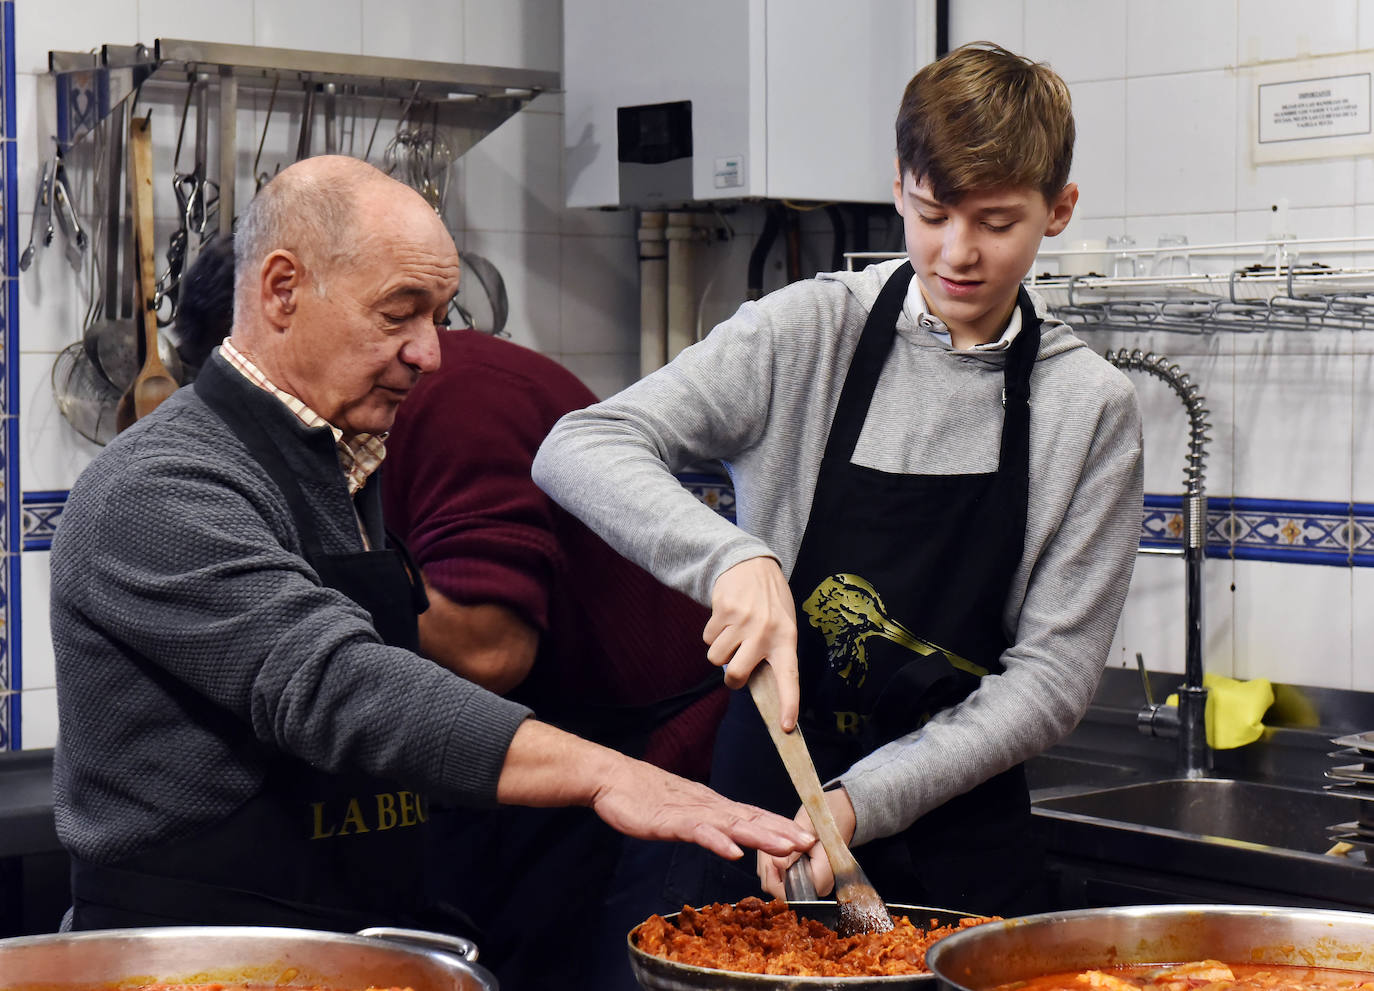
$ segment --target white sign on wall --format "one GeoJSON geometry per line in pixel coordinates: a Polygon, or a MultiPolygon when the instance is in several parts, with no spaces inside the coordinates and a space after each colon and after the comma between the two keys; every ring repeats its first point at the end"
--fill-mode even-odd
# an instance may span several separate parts
{"type": "Polygon", "coordinates": [[[1252,131],[1252,157],[1254,164],[1296,160],[1374,154],[1374,130],[1371,126],[1371,107],[1374,103],[1374,52],[1269,64],[1253,70],[1252,131]]]}

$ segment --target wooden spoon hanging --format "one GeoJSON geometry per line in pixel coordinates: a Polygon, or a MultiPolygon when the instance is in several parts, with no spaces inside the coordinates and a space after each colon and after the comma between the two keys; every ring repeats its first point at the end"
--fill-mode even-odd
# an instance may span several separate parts
{"type": "Polygon", "coordinates": [[[837,932],[841,937],[870,932],[886,932],[894,927],[884,902],[869,881],[843,839],[823,795],[821,783],[799,726],[788,732],[782,732],[780,721],[780,702],[775,674],[765,661],[754,668],[748,683],[749,690],[795,788],[810,817],[816,834],[830,862],[834,878],[838,913],[837,932]]]}
{"type": "Polygon", "coordinates": [[[122,430],[154,409],[178,388],[178,384],[162,363],[158,349],[159,339],[155,306],[155,263],[152,150],[148,118],[136,118],[130,121],[129,156],[136,231],[137,267],[141,299],[140,309],[145,348],[143,365],[130,387],[121,397],[116,413],[116,429],[122,430]]]}

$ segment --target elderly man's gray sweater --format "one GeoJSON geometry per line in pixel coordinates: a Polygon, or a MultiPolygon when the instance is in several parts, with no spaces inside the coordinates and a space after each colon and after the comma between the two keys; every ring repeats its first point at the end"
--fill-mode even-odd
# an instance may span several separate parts
{"type": "MultiPolygon", "coordinates": [[[[57,667],[59,739],[54,767],[58,835],[74,855],[104,864],[187,835],[226,816],[254,794],[268,762],[284,751],[323,770],[361,770],[464,805],[491,806],[509,741],[529,710],[468,683],[427,659],[381,643],[365,610],[322,583],[301,555],[299,538],[283,494],[219,417],[187,387],[112,442],[82,474],[69,496],[52,549],[51,620],[57,667]]],[[[243,402],[260,406],[317,517],[324,552],[338,553],[364,550],[329,430],[306,428],[275,398],[229,370],[243,402]]],[[[374,547],[382,541],[375,480],[357,498],[374,547]]]]}

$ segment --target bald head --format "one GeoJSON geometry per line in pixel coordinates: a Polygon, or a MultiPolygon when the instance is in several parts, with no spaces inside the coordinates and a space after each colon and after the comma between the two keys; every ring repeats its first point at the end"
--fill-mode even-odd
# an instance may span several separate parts
{"type": "Polygon", "coordinates": [[[420,208],[433,213],[420,194],[360,159],[335,154],[305,159],[283,170],[260,190],[238,220],[235,236],[235,287],[236,311],[250,316],[252,310],[246,304],[258,291],[258,277],[264,260],[274,251],[286,249],[299,257],[313,278],[315,291],[323,293],[329,277],[360,257],[359,242],[369,234],[362,214],[375,214],[379,202],[385,211],[420,208]]]}
{"type": "Polygon", "coordinates": [[[236,296],[232,340],[277,388],[289,393],[348,436],[389,430],[397,406],[422,374],[439,367],[438,324],[445,319],[459,280],[459,258],[452,238],[441,219],[418,193],[359,160],[336,155],[304,160],[283,171],[260,191],[241,218],[236,238],[236,296]]]}

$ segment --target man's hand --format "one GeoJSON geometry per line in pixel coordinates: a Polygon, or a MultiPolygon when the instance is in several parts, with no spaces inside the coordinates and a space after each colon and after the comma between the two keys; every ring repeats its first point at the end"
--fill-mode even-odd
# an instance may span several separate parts
{"type": "Polygon", "coordinates": [[[498,784],[497,798],[500,803],[535,806],[588,805],[615,830],[641,839],[693,842],[727,859],[740,859],[745,846],[781,857],[810,848],[816,841],[813,831],[785,817],[724,798],[710,788],[529,718],[520,726],[512,740],[498,784]]]}
{"type": "Polygon", "coordinates": [[[770,557],[757,557],[739,563],[720,575],[712,590],[712,614],[702,636],[709,645],[707,656],[710,662],[725,669],[724,682],[734,690],[742,687],[757,664],[766,659],[773,668],[778,684],[782,728],[788,732],[795,726],[799,704],[797,672],[797,627],[792,593],[776,560],[770,557]]]}
{"type": "MultiPolygon", "coordinates": [[[[777,898],[785,898],[783,879],[787,870],[801,854],[791,854],[781,857],[760,850],[757,855],[757,872],[762,889],[777,898]]],[[[850,843],[856,830],[856,815],[847,793],[842,786],[823,793],[845,844],[850,843]]],[[[809,859],[809,866],[817,893],[822,897],[834,888],[834,876],[827,856],[821,844],[817,841],[806,853],[809,859]]],[[[794,820],[805,829],[814,831],[809,814],[803,806],[796,815],[794,820]]]]}

